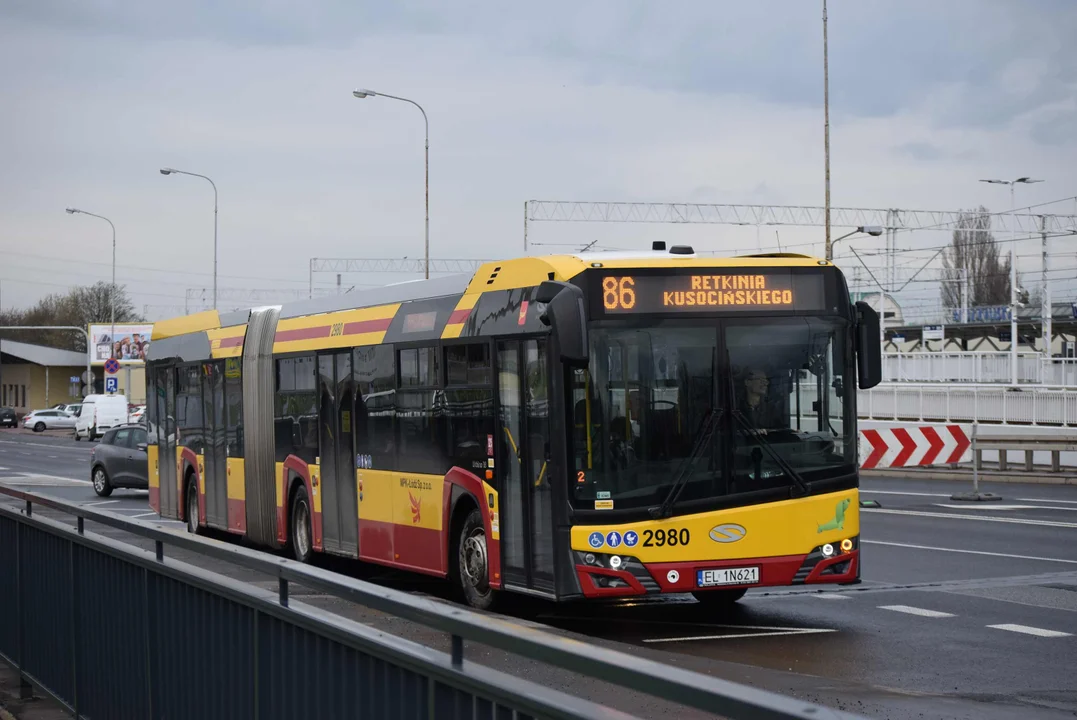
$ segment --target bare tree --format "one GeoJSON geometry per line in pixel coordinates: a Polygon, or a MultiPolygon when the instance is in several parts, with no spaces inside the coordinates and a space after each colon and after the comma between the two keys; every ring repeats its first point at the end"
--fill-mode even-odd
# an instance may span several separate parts
{"type": "Polygon", "coordinates": [[[977,209],[960,215],[949,246],[943,253],[943,280],[941,288],[943,306],[952,309],[962,308],[962,281],[963,271],[968,272],[968,307],[1008,305],[1010,301],[1010,259],[1001,259],[999,247],[991,231],[991,217],[986,208],[981,206],[977,209]]]}
{"type": "MultiPolygon", "coordinates": [[[[38,326],[59,325],[85,327],[92,323],[109,323],[111,318],[110,282],[99,282],[91,286],[76,286],[66,294],[49,294],[27,310],[7,310],[0,313],[0,326],[38,326]]],[[[86,352],[85,339],[81,334],[65,331],[23,331],[19,332],[0,332],[4,337],[14,340],[81,352],[86,352]]],[[[119,323],[141,322],[142,318],[137,313],[124,287],[118,286],[116,292],[115,321],[119,323]]]]}

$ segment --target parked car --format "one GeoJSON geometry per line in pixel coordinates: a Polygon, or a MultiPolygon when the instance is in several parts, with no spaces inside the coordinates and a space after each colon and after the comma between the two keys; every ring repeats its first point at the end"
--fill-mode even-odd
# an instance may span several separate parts
{"type": "Polygon", "coordinates": [[[128,416],[128,423],[140,423],[145,416],[146,409],[146,405],[134,405],[129,407],[128,416]]]}
{"type": "Polygon", "coordinates": [[[90,394],[84,400],[77,422],[74,426],[75,430],[74,435],[75,440],[80,440],[84,437],[91,440],[101,437],[104,433],[113,428],[127,423],[127,414],[128,402],[126,397],[121,395],[98,395],[90,394]]]}
{"type": "Polygon", "coordinates": [[[147,433],[144,427],[136,425],[124,425],[107,431],[99,442],[90,452],[91,478],[94,490],[99,496],[108,497],[115,488],[132,488],[143,489],[148,488],[148,474],[147,433]]]}
{"type": "Polygon", "coordinates": [[[23,426],[31,429],[35,432],[42,432],[48,429],[74,429],[77,417],[62,410],[49,410],[35,410],[26,415],[23,419],[23,426]]]}
{"type": "Polygon", "coordinates": [[[0,409],[0,427],[18,427],[18,416],[14,409],[5,407],[0,409]]]}
{"type": "Polygon", "coordinates": [[[50,409],[65,411],[77,417],[80,413],[82,403],[76,403],[68,404],[60,403],[53,406],[50,409]]]}

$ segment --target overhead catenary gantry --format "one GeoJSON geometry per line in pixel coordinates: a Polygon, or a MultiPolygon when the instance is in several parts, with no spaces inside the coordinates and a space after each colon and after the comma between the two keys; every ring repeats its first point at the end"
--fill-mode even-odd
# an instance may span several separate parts
{"type": "MultiPolygon", "coordinates": [[[[529,252],[528,225],[533,222],[645,223],[660,224],[717,224],[721,225],[825,227],[825,208],[821,206],[788,206],[778,205],[530,200],[524,203],[524,253],[529,252]]],[[[887,232],[887,250],[894,248],[896,233],[913,230],[952,230],[962,218],[963,211],[831,207],[831,226],[838,227],[882,226],[887,232]]],[[[314,296],[314,274],[319,273],[424,273],[425,261],[419,258],[310,258],[308,296],[314,296]]],[[[1028,210],[992,214],[994,229],[1036,236],[1043,230],[1041,223],[1046,222],[1048,232],[1054,234],[1077,233],[1077,215],[1036,213],[1028,210]]],[[[430,273],[472,273],[493,258],[480,259],[430,259],[430,273]]]]}

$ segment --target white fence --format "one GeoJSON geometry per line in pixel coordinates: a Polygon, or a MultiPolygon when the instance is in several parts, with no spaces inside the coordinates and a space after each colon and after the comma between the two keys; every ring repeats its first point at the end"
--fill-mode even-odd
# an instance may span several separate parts
{"type": "MultiPolygon", "coordinates": [[[[883,356],[883,382],[906,383],[1011,383],[1011,356],[1009,352],[973,352],[951,353],[918,352],[914,353],[888,353],[883,356]]],[[[1077,387],[1077,358],[1046,358],[1040,353],[1018,353],[1018,383],[1060,387],[1077,387]]]]}
{"type": "Polygon", "coordinates": [[[858,391],[858,414],[861,419],[889,421],[942,422],[966,422],[1077,427],[1077,390],[1035,388],[1019,389],[987,385],[933,386],[926,384],[915,386],[898,383],[887,383],[871,389],[858,391]]]}

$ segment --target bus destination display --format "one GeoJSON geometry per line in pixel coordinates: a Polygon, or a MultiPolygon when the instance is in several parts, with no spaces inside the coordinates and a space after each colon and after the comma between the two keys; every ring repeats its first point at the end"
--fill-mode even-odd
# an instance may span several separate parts
{"type": "Polygon", "coordinates": [[[774,273],[711,273],[664,275],[609,275],[601,278],[602,306],[607,314],[748,311],[773,310],[819,310],[823,303],[823,287],[821,274],[795,275],[788,272],[774,273]]]}

